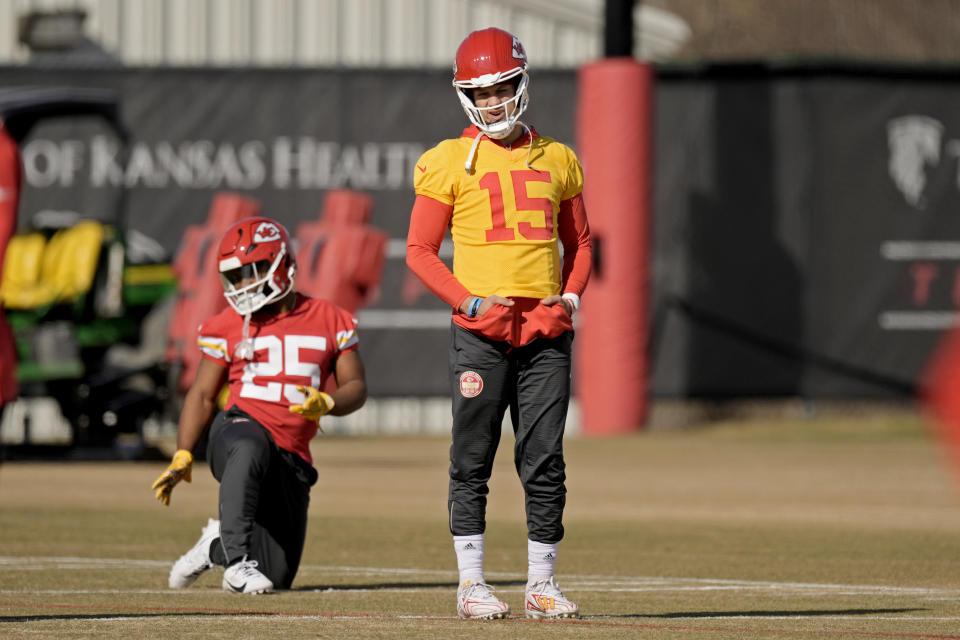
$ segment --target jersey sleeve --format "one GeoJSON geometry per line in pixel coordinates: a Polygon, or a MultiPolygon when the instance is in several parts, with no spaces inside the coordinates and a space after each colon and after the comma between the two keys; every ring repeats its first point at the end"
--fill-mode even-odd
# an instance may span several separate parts
{"type": "Polygon", "coordinates": [[[229,351],[229,341],[227,335],[227,328],[220,315],[209,318],[198,327],[197,345],[204,357],[225,367],[229,366],[231,359],[229,351]]]}
{"type": "Polygon", "coordinates": [[[357,331],[358,321],[352,314],[345,310],[337,307],[334,322],[336,346],[337,353],[344,353],[358,349],[359,339],[357,331]]]}
{"type": "Polygon", "coordinates": [[[414,189],[416,194],[426,196],[447,205],[453,205],[455,198],[455,187],[453,177],[450,169],[451,165],[447,154],[442,146],[438,145],[422,154],[414,168],[414,189]]]}
{"type": "Polygon", "coordinates": [[[561,197],[562,200],[568,200],[580,194],[583,190],[584,180],[582,167],[575,153],[571,149],[565,148],[568,155],[566,166],[567,170],[564,182],[564,190],[561,197]]]}

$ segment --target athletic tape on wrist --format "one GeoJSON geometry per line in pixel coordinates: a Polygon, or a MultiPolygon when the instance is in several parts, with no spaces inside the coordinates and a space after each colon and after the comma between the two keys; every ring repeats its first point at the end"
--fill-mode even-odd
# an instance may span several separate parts
{"type": "Polygon", "coordinates": [[[576,311],[580,308],[581,302],[580,298],[577,294],[570,292],[562,294],[562,298],[571,302],[574,311],[576,311]]]}

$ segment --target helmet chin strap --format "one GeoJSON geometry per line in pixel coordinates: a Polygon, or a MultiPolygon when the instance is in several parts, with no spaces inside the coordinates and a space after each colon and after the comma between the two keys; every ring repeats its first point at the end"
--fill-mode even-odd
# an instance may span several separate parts
{"type": "Polygon", "coordinates": [[[249,336],[249,328],[251,316],[251,312],[244,314],[244,320],[242,332],[242,339],[235,349],[235,353],[237,358],[245,360],[252,360],[254,355],[254,350],[252,342],[249,336]]]}
{"type": "Polygon", "coordinates": [[[525,164],[529,169],[533,169],[531,164],[532,150],[532,145],[533,135],[531,130],[529,126],[522,121],[518,121],[518,124],[523,127],[525,132],[528,137],[528,151],[526,160],[525,164]]]}
{"type": "Polygon", "coordinates": [[[464,166],[467,173],[472,173],[472,169],[473,163],[480,140],[480,139],[487,134],[481,130],[475,137],[464,166]]]}
{"type": "MultiPolygon", "coordinates": [[[[515,121],[512,126],[508,126],[498,127],[489,125],[489,124],[482,128],[487,136],[492,139],[500,140],[509,136],[520,121],[515,121]]],[[[497,124],[509,125],[509,121],[505,120],[497,124]]]]}
{"type": "MultiPolygon", "coordinates": [[[[482,130],[475,136],[475,137],[464,166],[467,173],[472,173],[472,169],[478,146],[480,141],[483,136],[492,137],[482,130]]],[[[533,169],[531,164],[532,152],[532,132],[529,126],[522,121],[518,120],[515,126],[519,126],[523,128],[528,137],[528,151],[526,161],[526,167],[533,169]]]]}
{"type": "MultiPolygon", "coordinates": [[[[235,348],[235,354],[237,358],[245,360],[252,360],[255,352],[250,334],[250,322],[253,311],[250,311],[243,315],[244,321],[242,331],[242,338],[235,348]]],[[[292,289],[292,286],[286,290],[288,294],[292,289]]]]}

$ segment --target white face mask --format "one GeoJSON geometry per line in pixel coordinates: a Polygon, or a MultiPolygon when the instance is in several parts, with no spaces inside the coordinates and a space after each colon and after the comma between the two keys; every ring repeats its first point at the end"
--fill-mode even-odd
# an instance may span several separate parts
{"type": "Polygon", "coordinates": [[[471,82],[454,82],[458,97],[465,112],[471,122],[489,137],[495,139],[501,139],[508,136],[513,130],[522,114],[528,106],[529,98],[527,87],[529,78],[527,72],[518,68],[520,73],[506,74],[504,78],[498,75],[496,81],[482,84],[471,82]],[[495,106],[481,107],[476,106],[470,94],[471,89],[491,86],[520,74],[520,81],[512,98],[495,106]],[[506,119],[490,124],[486,123],[483,116],[485,112],[501,108],[505,109],[506,119]]]}
{"type": "Polygon", "coordinates": [[[260,309],[266,305],[280,298],[292,289],[294,278],[293,267],[288,278],[289,286],[281,290],[275,283],[273,277],[286,254],[286,247],[284,246],[270,265],[264,270],[263,265],[255,263],[249,265],[235,266],[228,264],[229,260],[221,264],[221,279],[224,289],[224,295],[231,307],[241,315],[248,315],[260,309]],[[239,270],[248,269],[253,272],[245,275],[254,279],[249,284],[239,287],[235,286],[235,282],[240,283],[239,270]]]}

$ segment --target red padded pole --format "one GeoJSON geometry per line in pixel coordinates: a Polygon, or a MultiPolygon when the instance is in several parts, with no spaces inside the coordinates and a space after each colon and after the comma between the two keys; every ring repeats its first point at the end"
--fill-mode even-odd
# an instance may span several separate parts
{"type": "Polygon", "coordinates": [[[604,59],[581,68],[578,79],[577,148],[585,173],[584,199],[594,243],[594,270],[579,314],[575,357],[576,393],[581,407],[583,433],[595,435],[617,434],[638,430],[644,425],[648,408],[648,265],[653,75],[650,66],[625,57],[604,59]]]}
{"type": "Polygon", "coordinates": [[[956,480],[960,482],[960,328],[953,328],[944,334],[925,367],[921,380],[919,391],[919,398],[939,440],[941,448],[956,480]]]}
{"type": "MultiPolygon", "coordinates": [[[[0,277],[1,279],[7,245],[17,229],[17,216],[21,183],[21,161],[17,144],[0,121],[0,277]]],[[[14,399],[19,391],[16,375],[17,356],[13,334],[5,318],[2,307],[0,307],[0,406],[14,399]]]]}

